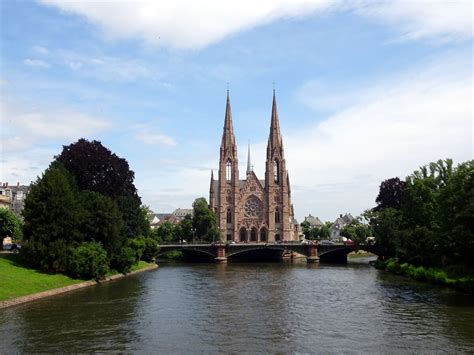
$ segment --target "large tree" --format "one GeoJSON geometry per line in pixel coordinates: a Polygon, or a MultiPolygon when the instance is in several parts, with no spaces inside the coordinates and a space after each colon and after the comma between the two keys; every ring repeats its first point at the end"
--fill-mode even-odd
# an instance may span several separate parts
{"type": "Polygon", "coordinates": [[[103,146],[100,142],[95,140],[91,142],[84,139],[80,139],[76,142],[64,147],[62,153],[56,157],[75,178],[78,186],[82,190],[87,190],[94,191],[111,198],[115,200],[122,214],[124,222],[125,233],[128,238],[149,234],[149,223],[141,207],[141,201],[133,182],[134,178],[134,172],[130,170],[128,163],[125,159],[119,157],[103,146]]]}
{"type": "Polygon", "coordinates": [[[79,229],[85,241],[93,241],[100,242],[107,253],[110,260],[115,260],[116,256],[121,253],[121,249],[125,246],[126,239],[122,217],[117,205],[111,198],[102,195],[96,192],[86,190],[79,193],[80,215],[80,222],[79,229]]]}
{"type": "Polygon", "coordinates": [[[217,226],[216,218],[215,214],[209,207],[207,202],[205,198],[199,198],[194,201],[193,206],[193,227],[195,231],[195,235],[200,239],[208,241],[220,240],[220,235],[217,226]]]}
{"type": "Polygon", "coordinates": [[[382,182],[380,186],[379,193],[376,199],[377,206],[375,210],[382,210],[386,208],[393,208],[397,209],[400,208],[406,183],[397,177],[389,179],[382,182]]]}
{"type": "Polygon", "coordinates": [[[120,196],[130,196],[139,200],[136,188],[133,183],[134,179],[134,172],[130,170],[128,162],[124,159],[119,157],[101,144],[101,142],[95,140],[91,141],[82,138],[76,142],[67,146],[63,146],[63,150],[60,155],[56,156],[56,159],[61,162],[68,171],[75,177],[79,189],[95,191],[115,199],[120,196]]]}
{"type": "Polygon", "coordinates": [[[30,261],[45,269],[57,271],[65,271],[67,266],[68,249],[74,241],[80,240],[81,236],[78,228],[80,215],[76,196],[77,190],[72,176],[61,163],[53,162],[40,178],[30,186],[29,192],[26,198],[23,214],[25,220],[24,229],[24,239],[29,242],[24,250],[30,261]]]}
{"type": "Polygon", "coordinates": [[[439,199],[440,211],[440,227],[444,242],[442,246],[450,252],[447,253],[448,261],[453,264],[460,262],[474,268],[474,166],[474,159],[459,165],[456,170],[450,177],[446,188],[441,191],[439,199]]]}

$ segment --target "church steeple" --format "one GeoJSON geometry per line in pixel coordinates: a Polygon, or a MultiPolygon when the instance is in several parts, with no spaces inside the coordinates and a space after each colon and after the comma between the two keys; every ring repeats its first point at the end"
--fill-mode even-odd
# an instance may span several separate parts
{"type": "Polygon", "coordinates": [[[236,149],[235,138],[233,129],[232,114],[231,107],[230,103],[229,90],[227,90],[227,97],[226,104],[225,119],[222,138],[221,145],[221,158],[227,157],[227,158],[231,157],[235,158],[237,154],[236,149]]]}
{"type": "Polygon", "coordinates": [[[276,99],[275,90],[273,90],[273,97],[271,119],[270,132],[268,141],[267,150],[267,160],[273,160],[272,158],[277,157],[281,159],[283,158],[283,144],[281,135],[280,131],[278,113],[276,99]]]}
{"type": "Polygon", "coordinates": [[[271,157],[275,152],[275,148],[280,154],[277,155],[283,155],[283,147],[279,124],[278,113],[276,99],[275,90],[273,90],[273,97],[272,108],[271,119],[270,132],[268,141],[267,152],[267,159],[271,158],[271,157]]]}
{"type": "Polygon", "coordinates": [[[252,169],[251,161],[250,146],[250,142],[248,145],[248,149],[247,166],[247,173],[246,171],[247,176],[251,173],[252,169]]]}

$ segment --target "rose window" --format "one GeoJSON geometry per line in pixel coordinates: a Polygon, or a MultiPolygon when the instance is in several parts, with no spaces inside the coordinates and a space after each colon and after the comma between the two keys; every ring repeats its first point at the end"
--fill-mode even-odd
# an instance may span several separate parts
{"type": "Polygon", "coordinates": [[[260,201],[257,197],[253,196],[248,199],[247,200],[244,207],[245,215],[247,217],[260,217],[262,212],[261,202],[260,201]]]}

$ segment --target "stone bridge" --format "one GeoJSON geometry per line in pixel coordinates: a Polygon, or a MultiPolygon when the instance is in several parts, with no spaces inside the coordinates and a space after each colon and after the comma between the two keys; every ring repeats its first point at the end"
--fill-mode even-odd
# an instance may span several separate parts
{"type": "Polygon", "coordinates": [[[180,251],[186,254],[190,254],[199,255],[214,259],[218,263],[226,263],[228,258],[243,256],[250,253],[273,254],[281,257],[286,255],[290,256],[292,252],[298,253],[306,256],[307,263],[315,263],[321,261],[330,261],[343,262],[347,261],[347,254],[353,251],[360,250],[364,250],[379,255],[379,251],[376,245],[369,245],[367,244],[355,246],[340,244],[320,244],[280,243],[239,243],[235,244],[213,243],[211,244],[175,244],[161,245],[160,250],[157,256],[163,255],[172,251],[180,251]]]}

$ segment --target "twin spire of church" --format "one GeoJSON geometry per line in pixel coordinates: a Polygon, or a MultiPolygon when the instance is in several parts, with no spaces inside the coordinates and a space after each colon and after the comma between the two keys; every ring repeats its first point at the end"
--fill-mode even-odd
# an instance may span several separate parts
{"type": "MultiPolygon", "coordinates": [[[[237,151],[233,127],[231,107],[230,103],[229,90],[227,90],[227,94],[225,118],[221,147],[221,161],[231,158],[237,158],[237,151]]],[[[271,120],[270,131],[267,148],[267,160],[273,160],[275,151],[282,159],[283,151],[283,144],[279,125],[279,121],[276,100],[275,90],[273,90],[273,96],[271,120]]],[[[247,168],[247,176],[253,169],[251,164],[250,147],[250,143],[248,147],[247,168]]]]}

